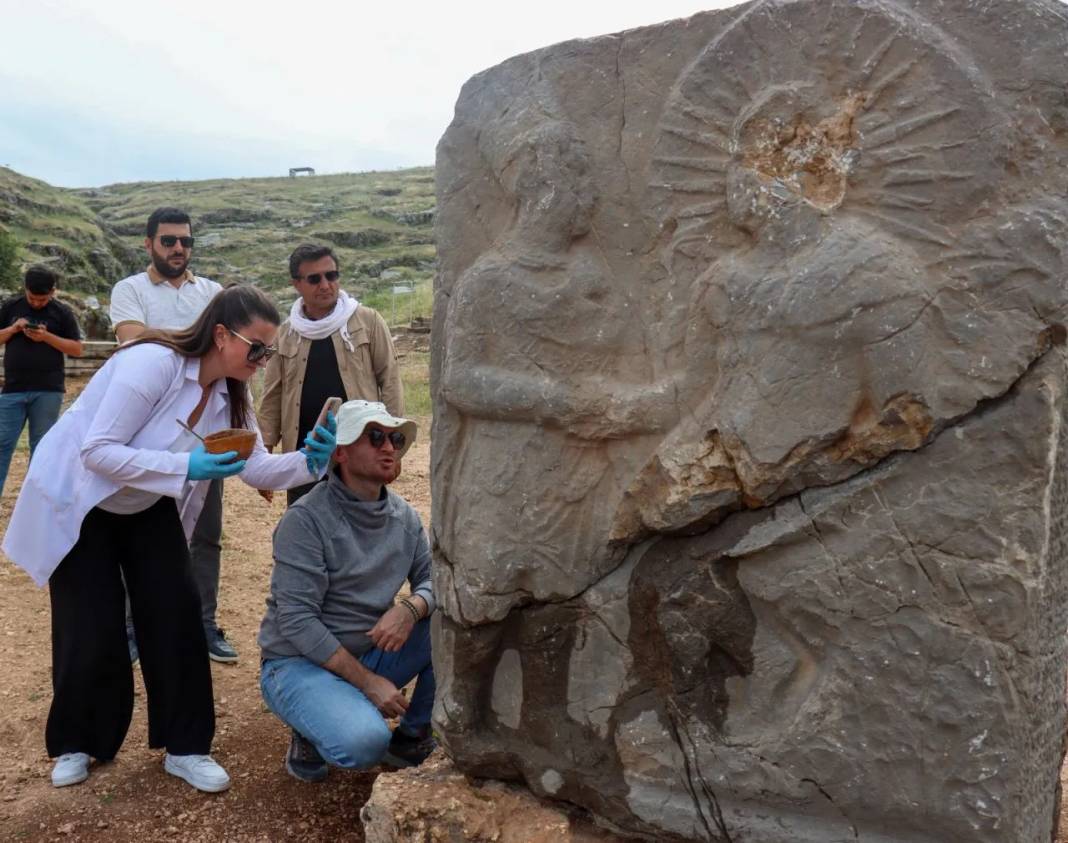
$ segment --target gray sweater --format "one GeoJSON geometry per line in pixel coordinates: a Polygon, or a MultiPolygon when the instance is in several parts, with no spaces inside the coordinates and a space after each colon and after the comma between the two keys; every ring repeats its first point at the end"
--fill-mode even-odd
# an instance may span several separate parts
{"type": "Polygon", "coordinates": [[[432,612],[435,606],[431,585],[431,553],[419,516],[406,501],[384,488],[384,496],[373,503],[358,500],[333,471],[325,482],[319,484],[286,512],[273,534],[274,565],[266,613],[257,639],[265,659],[302,655],[321,665],[342,645],[357,657],[374,646],[366,634],[391,606],[405,579],[413,592],[423,598],[432,612]]]}

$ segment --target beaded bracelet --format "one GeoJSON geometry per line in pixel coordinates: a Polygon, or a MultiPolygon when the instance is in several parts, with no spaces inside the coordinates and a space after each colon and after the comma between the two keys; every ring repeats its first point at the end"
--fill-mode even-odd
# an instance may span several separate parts
{"type": "Polygon", "coordinates": [[[413,621],[417,623],[421,619],[420,614],[415,605],[406,598],[402,598],[399,602],[400,605],[404,605],[411,613],[413,617],[413,621]]]}

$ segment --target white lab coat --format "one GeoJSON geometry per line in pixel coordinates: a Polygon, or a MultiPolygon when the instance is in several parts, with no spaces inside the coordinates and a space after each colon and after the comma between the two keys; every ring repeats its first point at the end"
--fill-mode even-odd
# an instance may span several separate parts
{"type": "MultiPolygon", "coordinates": [[[[175,419],[186,421],[203,396],[199,380],[200,359],[185,357],[161,345],[148,343],[120,350],[96,373],[77,400],[38,443],[2,543],[2,551],[42,587],[77,541],[83,519],[93,507],[126,486],[175,499],[187,538],[191,536],[208,490],[208,481],[187,481],[189,452],[169,452],[180,429],[175,419]]],[[[249,424],[258,431],[255,447],[239,477],[257,489],[286,489],[312,481],[302,452],[269,455],[263,446],[250,405],[249,424]]],[[[195,429],[202,435],[230,427],[230,406],[225,379],[217,380],[195,429]]]]}

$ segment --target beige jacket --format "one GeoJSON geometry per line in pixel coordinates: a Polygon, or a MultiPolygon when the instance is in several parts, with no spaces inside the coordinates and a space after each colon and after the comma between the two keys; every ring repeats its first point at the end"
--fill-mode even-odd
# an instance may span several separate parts
{"type": "MultiPolygon", "coordinates": [[[[361,305],[349,319],[348,328],[355,351],[348,351],[338,331],[331,335],[342,381],[348,400],[361,399],[383,402],[392,415],[402,416],[404,411],[402,383],[390,332],[383,318],[374,309],[361,305]]],[[[312,341],[297,334],[286,320],[280,327],[277,337],[278,353],[272,357],[266,368],[264,389],[257,415],[264,444],[270,450],[281,442],[283,452],[296,451],[302,386],[312,341]]]]}

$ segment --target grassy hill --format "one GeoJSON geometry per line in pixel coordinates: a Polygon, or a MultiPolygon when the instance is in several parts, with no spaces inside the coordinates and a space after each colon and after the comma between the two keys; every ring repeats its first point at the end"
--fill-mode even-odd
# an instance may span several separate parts
{"type": "Polygon", "coordinates": [[[142,257],[129,241],[121,237],[98,217],[83,198],[73,192],[53,187],[44,182],[24,176],[0,166],[0,223],[15,239],[19,246],[19,256],[24,263],[43,262],[54,266],[63,276],[65,289],[85,294],[107,292],[113,282],[142,263],[142,257]]]}
{"type": "MultiPolygon", "coordinates": [[[[433,168],[304,177],[120,184],[91,189],[65,190],[0,167],[0,221],[18,240],[22,261],[48,261],[62,272],[65,289],[83,295],[93,294],[105,303],[112,283],[148,263],[142,246],[146,216],[159,205],[175,205],[191,213],[197,242],[191,265],[197,273],[221,281],[250,281],[269,291],[284,305],[295,297],[288,281],[287,256],[298,243],[310,241],[331,243],[340,258],[344,287],[389,318],[393,312],[392,286],[413,286],[412,311],[417,315],[429,314],[435,250],[432,224],[434,197],[433,168]]],[[[396,299],[397,322],[408,320],[409,298],[396,299]]]]}

